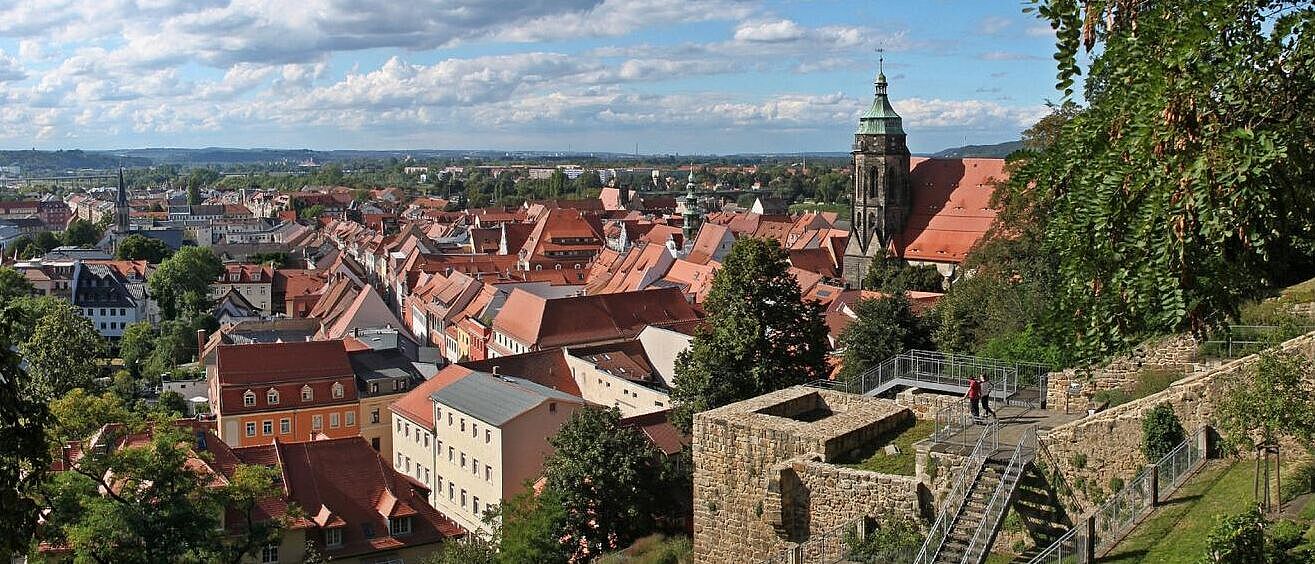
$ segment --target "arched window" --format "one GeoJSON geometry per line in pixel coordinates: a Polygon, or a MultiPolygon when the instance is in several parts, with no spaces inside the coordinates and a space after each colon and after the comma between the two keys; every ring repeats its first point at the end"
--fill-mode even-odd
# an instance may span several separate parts
{"type": "Polygon", "coordinates": [[[341,383],[335,382],[332,387],[332,398],[342,398],[344,395],[344,388],[341,383]]]}
{"type": "Polygon", "coordinates": [[[243,402],[244,406],[254,406],[256,403],[256,394],[250,390],[246,390],[243,395],[243,402]]]}
{"type": "Polygon", "coordinates": [[[277,405],[279,402],[279,394],[277,390],[272,388],[267,391],[267,403],[271,405],[277,405]]]}
{"type": "Polygon", "coordinates": [[[559,272],[562,268],[562,265],[560,264],[556,264],[555,266],[555,270],[559,270],[559,272]]]}
{"type": "Polygon", "coordinates": [[[313,391],[309,385],[304,385],[301,391],[301,397],[302,401],[311,401],[313,398],[313,391]]]}
{"type": "Polygon", "coordinates": [[[866,194],[866,198],[871,198],[876,197],[877,187],[879,183],[879,176],[877,168],[874,167],[869,169],[868,174],[868,178],[866,194]]]}

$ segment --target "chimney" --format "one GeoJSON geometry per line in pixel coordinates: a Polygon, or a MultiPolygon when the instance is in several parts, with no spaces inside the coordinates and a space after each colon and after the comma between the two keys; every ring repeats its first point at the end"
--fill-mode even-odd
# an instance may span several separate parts
{"type": "Polygon", "coordinates": [[[196,331],[197,347],[197,359],[199,360],[204,351],[207,339],[206,331],[203,329],[199,329],[196,331]]]}

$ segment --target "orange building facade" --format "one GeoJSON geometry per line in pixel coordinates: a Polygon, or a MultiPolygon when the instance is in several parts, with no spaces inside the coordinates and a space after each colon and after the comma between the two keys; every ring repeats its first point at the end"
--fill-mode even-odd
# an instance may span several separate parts
{"type": "Polygon", "coordinates": [[[360,406],[354,374],[341,341],[221,345],[208,378],[220,438],[233,447],[268,444],[275,439],[284,442],[308,441],[320,435],[335,438],[358,436],[360,432],[360,406]]]}

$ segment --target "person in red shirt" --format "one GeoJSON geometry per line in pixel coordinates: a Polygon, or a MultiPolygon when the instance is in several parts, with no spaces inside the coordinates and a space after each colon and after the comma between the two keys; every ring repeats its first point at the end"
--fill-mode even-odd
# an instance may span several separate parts
{"type": "Polygon", "coordinates": [[[967,396],[970,407],[971,414],[974,420],[979,419],[979,405],[981,393],[981,389],[980,382],[976,376],[970,376],[969,381],[967,396]]]}

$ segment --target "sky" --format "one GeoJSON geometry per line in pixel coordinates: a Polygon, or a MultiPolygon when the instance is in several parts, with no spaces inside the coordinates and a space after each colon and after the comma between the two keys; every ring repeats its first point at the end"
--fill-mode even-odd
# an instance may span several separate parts
{"type": "Polygon", "coordinates": [[[97,149],[156,147],[253,147],[331,149],[471,149],[723,154],[765,152],[848,151],[859,114],[871,103],[879,49],[883,49],[893,105],[903,118],[913,152],[1012,140],[1045,113],[1045,102],[1061,97],[1054,89],[1053,34],[1048,25],[1023,12],[1023,0],[963,0],[769,1],[745,0],[9,0],[0,2],[0,149],[97,149]]]}

